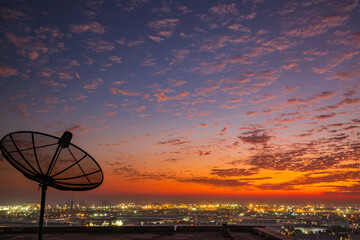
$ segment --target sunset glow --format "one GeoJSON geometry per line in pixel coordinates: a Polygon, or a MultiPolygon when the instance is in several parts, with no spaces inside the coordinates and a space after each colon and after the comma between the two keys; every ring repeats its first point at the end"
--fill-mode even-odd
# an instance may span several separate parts
{"type": "MultiPolygon", "coordinates": [[[[280,199],[289,198],[358,200],[360,195],[360,141],[360,9],[358,0],[331,1],[327,0],[285,1],[248,0],[236,1],[170,1],[131,0],[123,1],[5,1],[0,8],[1,26],[0,86],[1,138],[12,131],[29,130],[48,133],[59,137],[66,129],[74,134],[73,141],[95,158],[104,171],[104,182],[100,187],[82,195],[89,199],[118,198],[156,200],[172,196],[178,200],[208,196],[236,199],[280,199]]],[[[2,201],[25,200],[38,197],[37,185],[18,173],[6,160],[0,157],[0,188],[2,201]]],[[[54,198],[63,194],[54,191],[48,195],[54,198]]]]}

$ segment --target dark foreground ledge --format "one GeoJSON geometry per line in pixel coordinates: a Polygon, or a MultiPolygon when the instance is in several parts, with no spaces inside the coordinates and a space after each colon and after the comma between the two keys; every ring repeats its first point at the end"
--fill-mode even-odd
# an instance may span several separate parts
{"type": "MultiPolygon", "coordinates": [[[[232,225],[214,226],[165,226],[129,226],[89,227],[45,227],[43,232],[46,234],[58,236],[60,240],[62,234],[71,234],[75,237],[82,235],[86,235],[88,236],[95,235],[98,240],[100,235],[115,235],[121,237],[130,234],[134,236],[137,235],[142,236],[155,234],[160,236],[158,239],[169,239],[166,237],[160,237],[165,236],[173,235],[173,239],[177,239],[175,236],[189,236],[189,240],[194,235],[201,237],[206,235],[208,237],[213,235],[217,239],[241,239],[262,239],[285,240],[295,239],[294,238],[288,237],[272,231],[263,227],[243,226],[232,225]]],[[[12,239],[21,239],[20,236],[36,236],[38,229],[37,227],[0,227],[0,239],[4,239],[4,237],[15,237],[12,239]]],[[[181,237],[182,240],[186,238],[181,237]]]]}

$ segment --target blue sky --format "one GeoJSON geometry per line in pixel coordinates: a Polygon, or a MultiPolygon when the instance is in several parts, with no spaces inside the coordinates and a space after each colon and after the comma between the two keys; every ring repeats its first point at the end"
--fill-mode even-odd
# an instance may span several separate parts
{"type": "MultiPolygon", "coordinates": [[[[359,66],[360,54],[359,4],[357,0],[333,1],[318,0],[298,1],[268,1],[264,0],[222,1],[129,1],[3,1],[0,8],[1,28],[0,84],[1,135],[20,130],[34,130],[59,136],[67,129],[74,133],[74,141],[90,152],[104,169],[105,182],[94,194],[124,195],[137,193],[174,194],[258,194],[337,196],[358,197],[359,121],[359,66]],[[116,188],[111,187],[120,181],[116,188]]],[[[14,171],[4,160],[0,160],[0,171],[11,175],[14,171]]],[[[1,183],[0,189],[7,191],[10,187],[1,183]]]]}

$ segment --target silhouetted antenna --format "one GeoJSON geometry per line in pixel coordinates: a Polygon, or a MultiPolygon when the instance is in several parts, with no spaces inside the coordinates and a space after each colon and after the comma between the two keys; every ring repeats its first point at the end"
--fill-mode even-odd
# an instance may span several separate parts
{"type": "Polygon", "coordinates": [[[39,232],[38,239],[42,240],[42,232],[44,216],[46,191],[48,186],[61,190],[84,191],[93,189],[99,186],[103,181],[103,173],[99,165],[90,155],[80,148],[71,143],[72,133],[68,132],[64,132],[61,138],[38,132],[24,131],[10,133],[1,139],[0,145],[1,151],[3,155],[8,162],[28,178],[37,182],[42,189],[41,206],[39,222],[39,232]]]}

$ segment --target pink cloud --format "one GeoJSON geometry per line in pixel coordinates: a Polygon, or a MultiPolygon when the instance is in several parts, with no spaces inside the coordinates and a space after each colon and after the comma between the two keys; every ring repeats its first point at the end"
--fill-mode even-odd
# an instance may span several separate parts
{"type": "Polygon", "coordinates": [[[90,90],[96,90],[98,87],[99,86],[103,84],[105,82],[101,79],[100,78],[92,80],[92,83],[90,84],[88,84],[83,87],[84,89],[89,91],[90,90]]]}
{"type": "Polygon", "coordinates": [[[279,97],[278,95],[268,94],[264,94],[259,98],[258,98],[250,100],[251,103],[258,103],[267,101],[275,99],[279,97]]]}
{"type": "Polygon", "coordinates": [[[113,112],[106,112],[105,115],[110,117],[115,116],[117,112],[115,111],[111,111],[113,112]]]}
{"type": "Polygon", "coordinates": [[[235,102],[243,102],[243,99],[241,98],[232,98],[234,99],[230,99],[228,102],[234,103],[235,102]]]}
{"type": "Polygon", "coordinates": [[[293,104],[294,103],[309,103],[313,101],[319,101],[317,100],[327,99],[331,98],[335,96],[337,92],[335,91],[324,91],[307,99],[303,99],[291,98],[287,100],[287,103],[293,104]]]}
{"type": "Polygon", "coordinates": [[[298,66],[298,64],[296,63],[291,63],[287,65],[283,65],[282,64],[281,69],[287,70],[288,71],[294,69],[292,68],[297,68],[298,66]]]}
{"type": "Polygon", "coordinates": [[[131,47],[141,45],[145,42],[142,36],[141,38],[134,40],[127,40],[124,38],[122,38],[116,41],[118,44],[122,45],[126,45],[127,47],[131,47]]]}
{"type": "Polygon", "coordinates": [[[22,18],[26,18],[27,16],[26,14],[16,9],[6,8],[8,7],[2,7],[0,10],[1,17],[5,20],[18,20],[22,18]]]}
{"type": "Polygon", "coordinates": [[[149,58],[151,59],[146,59],[141,62],[141,66],[152,66],[156,65],[155,59],[156,60],[155,58],[149,58]]]}
{"type": "Polygon", "coordinates": [[[180,22],[180,20],[175,18],[165,18],[167,19],[156,20],[149,23],[149,26],[154,29],[157,30],[169,28],[167,29],[174,29],[180,22]]]}
{"type": "Polygon", "coordinates": [[[33,40],[33,37],[27,36],[19,36],[9,32],[5,33],[5,36],[8,40],[10,42],[16,46],[20,48],[24,48],[29,42],[33,40]]]}
{"type": "Polygon", "coordinates": [[[75,96],[75,97],[69,99],[73,101],[74,100],[82,101],[88,98],[88,96],[80,94],[76,95],[75,96]]]}
{"type": "Polygon", "coordinates": [[[338,109],[344,106],[354,105],[358,105],[360,102],[360,98],[345,98],[345,99],[333,105],[328,106],[317,109],[316,111],[322,111],[333,110],[338,109]]]}
{"type": "Polygon", "coordinates": [[[170,66],[176,64],[180,63],[184,61],[184,59],[186,59],[188,54],[189,54],[190,51],[187,49],[181,49],[179,50],[172,50],[172,54],[174,55],[174,59],[173,57],[170,62],[170,66]]]}
{"type": "Polygon", "coordinates": [[[122,58],[117,56],[111,56],[110,55],[109,60],[115,63],[122,63],[122,58]]]}
{"type": "Polygon", "coordinates": [[[180,92],[180,94],[178,96],[178,97],[183,98],[189,95],[189,92],[185,91],[184,91],[180,92]]]}
{"type": "Polygon", "coordinates": [[[304,56],[305,55],[309,55],[320,56],[325,56],[330,52],[326,51],[326,52],[317,51],[314,49],[310,49],[312,50],[307,50],[302,52],[304,56]]]}
{"type": "Polygon", "coordinates": [[[168,80],[169,85],[176,87],[181,86],[187,83],[186,81],[176,80],[171,78],[169,79],[168,80]]]}
{"type": "Polygon", "coordinates": [[[75,73],[76,78],[81,79],[81,76],[80,75],[76,70],[75,73]]]}
{"type": "Polygon", "coordinates": [[[320,17],[316,18],[312,21],[301,27],[291,30],[285,32],[286,35],[293,37],[298,37],[307,38],[322,34],[327,32],[329,29],[340,26],[344,24],[349,20],[349,16],[345,15],[329,15],[331,16],[324,17],[320,17]]]}
{"type": "Polygon", "coordinates": [[[329,114],[325,114],[319,115],[313,117],[314,120],[325,120],[331,118],[333,118],[336,114],[337,113],[333,113],[329,114]]]}
{"type": "Polygon", "coordinates": [[[5,78],[15,75],[17,75],[18,74],[18,70],[10,67],[8,66],[0,65],[0,77],[5,78]]]}
{"type": "Polygon", "coordinates": [[[360,70],[357,68],[352,68],[347,71],[341,72],[337,72],[333,73],[330,77],[327,77],[327,79],[339,79],[344,81],[348,81],[356,79],[359,79],[360,75],[360,70]]]}
{"type": "Polygon", "coordinates": [[[99,34],[104,34],[106,31],[106,27],[102,26],[100,23],[96,22],[90,22],[86,24],[71,24],[70,27],[70,31],[74,33],[81,34],[87,32],[89,32],[99,34]]]}
{"type": "Polygon", "coordinates": [[[115,48],[114,44],[111,43],[104,40],[96,39],[91,39],[87,41],[86,42],[87,45],[84,47],[86,48],[90,50],[91,50],[96,53],[100,53],[106,51],[111,51],[115,48]]]}
{"type": "Polygon", "coordinates": [[[59,72],[58,75],[59,79],[65,80],[69,80],[74,78],[69,74],[70,73],[65,72],[59,72]]]}
{"type": "Polygon", "coordinates": [[[55,104],[59,103],[59,99],[56,97],[45,97],[40,100],[46,104],[55,104]]]}
{"type": "Polygon", "coordinates": [[[245,27],[240,24],[233,24],[231,25],[230,26],[229,24],[228,29],[236,31],[249,32],[251,32],[251,30],[245,27]]]}
{"type": "Polygon", "coordinates": [[[220,3],[215,6],[211,8],[210,7],[210,12],[217,15],[231,14],[236,15],[238,14],[238,10],[235,3],[227,4],[220,4],[220,3]]]}
{"type": "Polygon", "coordinates": [[[127,1],[122,4],[126,5],[123,7],[124,10],[129,12],[137,9],[141,9],[149,2],[151,1],[148,0],[131,0],[127,1]]]}
{"type": "Polygon", "coordinates": [[[142,94],[135,92],[134,92],[127,90],[120,90],[116,88],[111,88],[110,91],[111,93],[116,94],[120,93],[121,94],[127,96],[138,96],[142,94]]]}
{"type": "Polygon", "coordinates": [[[45,80],[44,83],[52,87],[56,87],[54,88],[61,87],[66,87],[66,84],[60,83],[53,80],[45,80]]]}
{"type": "Polygon", "coordinates": [[[120,85],[127,83],[128,82],[121,80],[123,81],[119,81],[111,82],[111,84],[120,85]]]}
{"type": "Polygon", "coordinates": [[[295,41],[291,41],[288,39],[284,37],[278,37],[278,38],[262,43],[262,45],[268,47],[272,47],[279,51],[281,51],[289,48],[297,44],[297,42],[295,41]]]}
{"type": "Polygon", "coordinates": [[[90,130],[91,130],[91,128],[87,128],[83,127],[83,124],[77,124],[73,126],[66,129],[66,131],[74,132],[77,131],[86,132],[90,130]]]}
{"type": "Polygon", "coordinates": [[[171,97],[164,96],[166,95],[163,93],[157,93],[153,95],[158,98],[158,102],[170,100],[168,99],[171,99],[171,97]]]}
{"type": "Polygon", "coordinates": [[[172,36],[172,32],[170,31],[162,31],[158,32],[158,35],[164,37],[171,37],[172,36]]]}
{"type": "Polygon", "coordinates": [[[27,112],[28,106],[25,104],[19,104],[15,106],[13,110],[16,112],[20,113],[23,116],[29,116],[29,113],[27,112]]]}
{"type": "Polygon", "coordinates": [[[158,43],[159,43],[165,39],[158,36],[155,36],[149,35],[148,38],[158,43]]]}
{"type": "Polygon", "coordinates": [[[258,114],[258,112],[250,111],[248,112],[246,112],[245,116],[253,116],[258,114]]]}
{"type": "Polygon", "coordinates": [[[321,68],[313,67],[312,68],[313,71],[319,74],[323,74],[327,72],[328,72],[341,64],[345,61],[353,58],[354,56],[359,54],[360,52],[356,51],[352,51],[354,52],[345,52],[337,54],[334,55],[331,59],[329,63],[325,66],[321,68]]]}
{"type": "Polygon", "coordinates": [[[30,53],[28,54],[30,59],[33,60],[37,59],[39,56],[39,54],[35,51],[30,51],[32,52],[28,52],[30,53]]]}
{"type": "Polygon", "coordinates": [[[142,110],[146,109],[146,106],[142,106],[138,108],[135,110],[138,112],[144,111],[142,110]]]}

